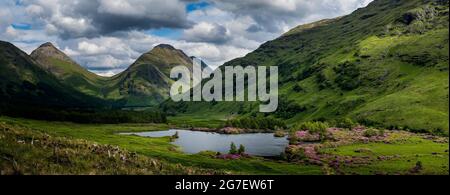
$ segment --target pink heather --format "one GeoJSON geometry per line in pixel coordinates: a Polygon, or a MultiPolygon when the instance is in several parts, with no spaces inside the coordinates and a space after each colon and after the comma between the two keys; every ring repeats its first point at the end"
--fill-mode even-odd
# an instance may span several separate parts
{"type": "Polygon", "coordinates": [[[302,138],[304,137],[309,133],[307,131],[300,131],[296,132],[297,137],[298,137],[302,138]]]}

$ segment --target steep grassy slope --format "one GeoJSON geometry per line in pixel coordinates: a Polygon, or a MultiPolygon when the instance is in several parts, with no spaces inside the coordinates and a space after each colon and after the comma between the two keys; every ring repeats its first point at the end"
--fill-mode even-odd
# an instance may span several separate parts
{"type": "Polygon", "coordinates": [[[170,85],[173,81],[170,78],[170,70],[174,67],[180,65],[186,66],[190,69],[192,69],[192,59],[186,55],[183,51],[176,49],[169,45],[162,44],[155,47],[155,48],[139,57],[128,69],[118,75],[110,78],[107,93],[109,98],[118,99],[122,100],[122,106],[129,107],[154,106],[164,101],[169,97],[170,85]]]}
{"type": "Polygon", "coordinates": [[[107,84],[107,79],[96,75],[90,72],[78,64],[65,54],[54,46],[52,43],[45,43],[32,52],[30,56],[44,69],[51,73],[55,76],[64,84],[72,87],[80,91],[89,95],[100,97],[105,97],[102,89],[106,82],[107,84]]]}
{"type": "Polygon", "coordinates": [[[170,85],[172,81],[169,76],[171,69],[176,66],[183,65],[192,69],[192,58],[188,57],[183,51],[176,49],[172,46],[164,44],[158,45],[155,48],[139,57],[127,70],[113,77],[108,78],[95,75],[79,65],[65,54],[50,43],[45,43],[32,52],[31,56],[42,68],[51,73],[56,77],[64,84],[73,88],[85,94],[113,102],[112,105],[116,107],[141,107],[154,106],[167,99],[169,95],[170,85]]]}
{"type": "Polygon", "coordinates": [[[94,105],[100,106],[103,104],[97,99],[91,98],[74,90],[69,87],[62,85],[55,77],[44,70],[32,59],[25,53],[10,43],[0,41],[0,107],[23,107],[28,105],[57,107],[89,107],[94,105]]]}
{"type": "MultiPolygon", "coordinates": [[[[449,50],[448,15],[449,11],[448,0],[414,0],[408,1],[376,0],[367,7],[358,10],[347,16],[306,25],[299,26],[275,40],[267,42],[255,51],[242,58],[228,62],[224,66],[234,66],[239,65],[278,66],[280,71],[280,105],[278,111],[272,115],[285,119],[290,123],[313,120],[327,120],[344,117],[350,117],[365,124],[421,131],[448,132],[448,114],[449,110],[448,99],[448,54],[449,50]]],[[[183,103],[185,112],[192,114],[200,114],[208,112],[214,112],[227,115],[243,114],[250,115],[257,115],[257,104],[245,103],[183,103]]]]}

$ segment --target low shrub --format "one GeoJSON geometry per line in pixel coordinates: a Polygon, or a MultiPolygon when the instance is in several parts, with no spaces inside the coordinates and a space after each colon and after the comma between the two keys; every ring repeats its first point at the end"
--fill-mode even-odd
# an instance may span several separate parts
{"type": "Polygon", "coordinates": [[[317,122],[306,122],[295,125],[290,130],[295,132],[294,135],[295,136],[297,137],[297,140],[301,138],[296,134],[300,131],[301,132],[306,132],[312,136],[316,135],[317,138],[314,138],[314,140],[308,139],[308,141],[322,141],[326,139],[327,139],[328,135],[327,136],[328,132],[327,130],[329,127],[328,123],[316,121],[317,122]]]}
{"type": "Polygon", "coordinates": [[[289,161],[299,161],[307,159],[306,152],[305,154],[305,149],[301,147],[290,146],[286,148],[285,153],[285,158],[289,161]]]}
{"type": "Polygon", "coordinates": [[[296,130],[301,130],[308,131],[313,134],[318,133],[325,133],[328,127],[329,127],[327,123],[325,122],[321,122],[318,121],[314,122],[306,122],[296,125],[294,125],[293,129],[296,130]]]}
{"type": "Polygon", "coordinates": [[[368,138],[378,136],[380,134],[378,130],[371,128],[368,129],[363,132],[363,136],[368,137],[368,138]]]}
{"type": "Polygon", "coordinates": [[[275,130],[274,137],[285,137],[286,135],[286,133],[285,132],[281,130],[277,130],[276,132],[275,130]]]}
{"type": "Polygon", "coordinates": [[[339,128],[350,129],[350,130],[353,129],[356,125],[357,127],[357,123],[356,123],[349,118],[343,118],[341,119],[337,119],[334,123],[335,126],[339,128]]]}

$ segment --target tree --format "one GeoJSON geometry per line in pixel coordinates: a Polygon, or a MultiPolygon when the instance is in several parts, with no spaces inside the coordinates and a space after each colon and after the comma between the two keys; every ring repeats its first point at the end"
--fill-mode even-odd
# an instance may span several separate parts
{"type": "Polygon", "coordinates": [[[235,144],[234,143],[233,141],[230,146],[229,154],[238,154],[237,148],[235,144]]]}
{"type": "Polygon", "coordinates": [[[238,150],[238,154],[244,154],[245,152],[245,147],[241,144],[238,150]]]}
{"type": "Polygon", "coordinates": [[[302,92],[303,90],[303,88],[298,84],[296,84],[293,88],[294,91],[297,92],[302,92]]]}

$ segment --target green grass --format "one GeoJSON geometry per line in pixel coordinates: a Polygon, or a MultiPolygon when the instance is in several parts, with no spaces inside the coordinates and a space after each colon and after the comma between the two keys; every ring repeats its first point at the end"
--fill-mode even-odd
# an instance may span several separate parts
{"type": "Polygon", "coordinates": [[[160,159],[170,163],[181,164],[185,166],[191,166],[226,171],[238,174],[312,174],[322,174],[321,167],[317,166],[291,164],[284,162],[278,162],[261,158],[253,158],[233,161],[211,158],[210,156],[201,154],[190,155],[175,151],[176,147],[170,143],[169,137],[163,138],[147,138],[135,136],[131,136],[117,135],[121,132],[137,132],[161,130],[166,130],[170,127],[166,125],[154,124],[133,124],[111,125],[88,125],[60,122],[50,122],[29,120],[8,118],[1,118],[1,120],[9,124],[16,124],[42,132],[48,133],[52,135],[78,139],[83,139],[103,144],[115,145],[132,152],[151,157],[160,159]]]}
{"type": "MultiPolygon", "coordinates": [[[[211,169],[222,172],[234,174],[280,174],[284,175],[293,174],[319,175],[324,174],[323,167],[315,165],[308,165],[301,163],[292,163],[267,159],[256,157],[238,160],[224,160],[213,158],[209,153],[202,153],[191,155],[180,152],[180,149],[170,143],[170,138],[148,138],[136,136],[119,135],[118,133],[125,132],[137,132],[165,130],[171,128],[167,124],[127,124],[113,125],[105,124],[93,125],[79,124],[64,122],[50,122],[4,117],[0,117],[0,122],[10,125],[17,126],[36,132],[49,134],[53,136],[71,140],[89,140],[87,141],[107,145],[118,146],[123,149],[141,155],[160,160],[164,163],[173,164],[180,164],[187,167],[194,167],[202,169],[211,169]]],[[[384,161],[375,161],[368,165],[353,167],[343,167],[344,174],[376,174],[380,173],[391,174],[407,174],[410,169],[414,167],[415,163],[420,160],[423,164],[424,170],[420,174],[448,174],[448,155],[445,151],[448,147],[448,143],[438,143],[415,136],[403,141],[395,142],[388,144],[381,143],[359,144],[349,145],[325,150],[323,151],[334,155],[351,156],[368,155],[354,152],[362,148],[366,148],[374,153],[368,154],[371,158],[375,158],[379,156],[391,156],[396,155],[399,157],[392,160],[384,161]],[[437,155],[432,155],[435,151],[437,155]]],[[[187,115],[185,120],[189,121],[187,115]]]]}
{"type": "Polygon", "coordinates": [[[354,156],[358,157],[365,156],[375,159],[379,157],[393,157],[392,159],[377,161],[369,165],[359,166],[345,166],[341,169],[348,173],[367,174],[409,174],[409,171],[420,161],[423,165],[423,171],[419,174],[426,174],[439,175],[441,174],[448,175],[449,171],[449,155],[448,151],[449,147],[448,143],[437,143],[430,140],[426,140],[418,137],[411,137],[401,142],[396,142],[389,144],[379,143],[361,144],[357,144],[339,147],[335,149],[327,149],[322,152],[344,156],[354,156]],[[356,151],[363,149],[371,152],[358,152],[356,151]]]}
{"type": "Polygon", "coordinates": [[[193,115],[193,114],[186,115],[180,114],[175,116],[169,117],[168,118],[168,123],[171,125],[178,127],[191,128],[189,127],[214,128],[212,129],[217,128],[223,127],[226,121],[227,116],[226,116],[222,114],[216,114],[208,113],[200,114],[201,113],[193,115]]]}
{"type": "Polygon", "coordinates": [[[118,147],[109,145],[101,145],[89,141],[59,137],[36,131],[17,125],[6,124],[0,121],[0,175],[57,175],[61,174],[82,175],[152,175],[156,174],[160,175],[191,174],[223,174],[223,173],[213,170],[182,166],[178,164],[167,163],[153,158],[133,153],[118,147]]]}

